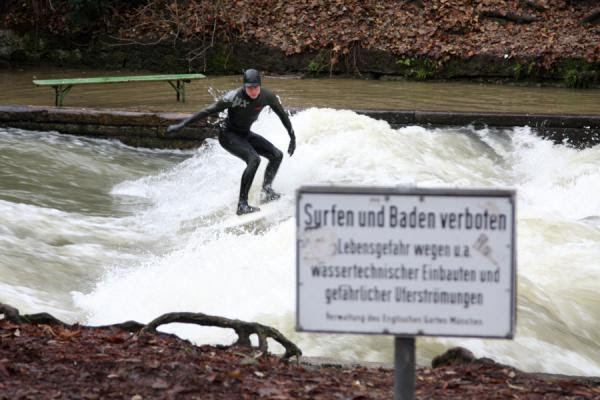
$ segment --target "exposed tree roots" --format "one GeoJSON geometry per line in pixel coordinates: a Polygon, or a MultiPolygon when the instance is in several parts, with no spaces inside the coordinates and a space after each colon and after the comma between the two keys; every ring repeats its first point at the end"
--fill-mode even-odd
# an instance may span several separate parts
{"type": "MultiPolygon", "coordinates": [[[[276,329],[265,325],[198,313],[182,312],[175,312],[162,315],[145,325],[134,321],[129,321],[122,323],[97,327],[106,329],[111,328],[136,333],[157,333],[156,329],[162,325],[172,323],[189,323],[204,326],[212,326],[233,329],[239,337],[233,345],[251,347],[250,335],[256,334],[258,338],[258,348],[265,353],[268,351],[268,337],[274,340],[286,348],[283,358],[298,357],[302,354],[301,350],[276,329]]],[[[65,323],[46,313],[42,313],[26,315],[21,315],[17,309],[6,304],[0,303],[0,312],[8,320],[17,324],[29,323],[34,324],[59,325],[66,327],[73,327],[73,325],[65,323]]]]}
{"type": "Polygon", "coordinates": [[[155,319],[146,325],[141,332],[155,332],[157,327],[164,324],[173,323],[190,323],[205,326],[213,326],[233,329],[239,337],[235,345],[247,346],[251,346],[250,337],[253,333],[258,336],[259,344],[259,349],[266,352],[268,349],[267,339],[271,338],[279,343],[284,347],[286,351],[283,357],[288,358],[301,355],[301,350],[293,343],[286,338],[276,329],[265,325],[238,320],[234,320],[222,317],[208,315],[200,313],[178,312],[165,314],[155,319]]]}

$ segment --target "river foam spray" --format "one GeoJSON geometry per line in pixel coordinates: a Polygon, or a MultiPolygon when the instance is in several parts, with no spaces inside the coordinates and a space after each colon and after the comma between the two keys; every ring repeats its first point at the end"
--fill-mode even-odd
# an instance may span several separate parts
{"type": "MultiPolygon", "coordinates": [[[[295,294],[295,188],[308,183],[390,186],[407,185],[442,187],[516,187],[518,196],[518,330],[514,341],[428,338],[418,340],[418,360],[422,365],[449,346],[462,345],[481,355],[528,370],[589,375],[600,375],[600,330],[595,319],[600,311],[600,297],[596,285],[600,277],[600,203],[595,199],[600,187],[600,147],[577,150],[535,137],[527,127],[503,131],[410,127],[394,130],[387,123],[346,111],[310,108],[292,117],[299,147],[292,158],[285,158],[273,186],[285,196],[273,205],[275,212],[255,226],[237,230],[220,229],[218,224],[234,214],[243,163],[225,152],[214,139],[196,152],[181,156],[168,166],[136,178],[125,178],[110,189],[114,199],[135,199],[134,214],[116,218],[121,226],[126,225],[139,236],[131,240],[156,244],[111,261],[105,258],[102,276],[72,292],[74,305],[64,305],[91,324],[107,324],[133,319],[144,323],[166,312],[191,311],[255,321],[275,326],[302,348],[305,354],[355,360],[392,361],[392,338],[381,336],[296,334],[294,330],[295,294]]],[[[234,333],[219,329],[174,325],[163,328],[200,343],[231,343],[234,333]]],[[[274,113],[263,113],[253,128],[281,149],[287,149],[288,137],[274,113]]],[[[266,160],[262,162],[249,197],[256,204],[266,160]]]]}

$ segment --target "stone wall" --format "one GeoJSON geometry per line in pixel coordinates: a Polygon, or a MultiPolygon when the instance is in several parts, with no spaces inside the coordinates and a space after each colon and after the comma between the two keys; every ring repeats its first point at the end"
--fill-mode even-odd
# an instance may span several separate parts
{"type": "MultiPolygon", "coordinates": [[[[200,146],[205,139],[217,136],[218,129],[215,125],[216,119],[202,120],[184,129],[172,136],[166,136],[166,127],[190,115],[188,114],[141,112],[90,109],[0,105],[0,126],[40,131],[56,131],[69,134],[119,140],[128,145],[155,148],[173,148],[188,149],[200,146]]],[[[600,144],[600,115],[589,116],[581,115],[551,115],[504,113],[484,113],[372,110],[354,110],[357,112],[379,120],[384,120],[395,128],[411,125],[464,127],[465,126],[503,128],[518,126],[530,126],[536,134],[549,138],[558,143],[567,142],[576,147],[581,148],[600,144]]]]}

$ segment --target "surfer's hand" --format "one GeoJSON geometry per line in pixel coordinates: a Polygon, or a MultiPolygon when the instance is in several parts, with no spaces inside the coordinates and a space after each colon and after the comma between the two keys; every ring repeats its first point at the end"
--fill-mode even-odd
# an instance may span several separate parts
{"type": "Polygon", "coordinates": [[[168,133],[166,134],[173,134],[180,130],[183,127],[182,124],[175,124],[173,125],[169,125],[166,132],[168,133]]]}
{"type": "Polygon", "coordinates": [[[291,136],[290,141],[287,152],[288,152],[289,155],[292,156],[294,152],[296,147],[296,143],[295,136],[291,136]]]}

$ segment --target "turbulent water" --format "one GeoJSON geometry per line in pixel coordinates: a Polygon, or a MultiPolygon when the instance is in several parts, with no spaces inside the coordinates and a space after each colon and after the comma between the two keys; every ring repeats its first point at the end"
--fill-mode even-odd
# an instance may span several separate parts
{"type": "MultiPolygon", "coordinates": [[[[47,311],[60,318],[92,324],[116,323],[131,319],[146,322],[165,312],[192,311],[257,321],[277,327],[300,346],[307,355],[346,359],[390,362],[393,358],[392,339],[381,336],[301,334],[294,332],[295,294],[295,189],[303,184],[414,185],[425,187],[511,187],[517,189],[518,291],[517,333],[514,341],[430,338],[417,340],[418,360],[422,365],[449,346],[462,345],[476,353],[526,370],[600,376],[600,290],[600,201],[600,147],[578,150],[537,138],[527,127],[503,131],[460,129],[427,129],[415,126],[394,130],[387,123],[346,111],[310,108],[292,117],[299,142],[293,158],[285,158],[274,186],[284,194],[269,218],[245,229],[224,229],[221,224],[234,213],[243,163],[225,152],[214,139],[195,152],[162,151],[135,149],[110,141],[85,139],[48,132],[33,132],[0,128],[0,299],[27,313],[47,311]]],[[[200,343],[228,343],[234,339],[233,333],[215,328],[174,325],[165,328],[200,343]]],[[[273,113],[263,113],[253,128],[284,150],[287,146],[287,134],[273,113]]],[[[250,196],[257,203],[259,184],[265,167],[263,161],[250,196]]]]}

